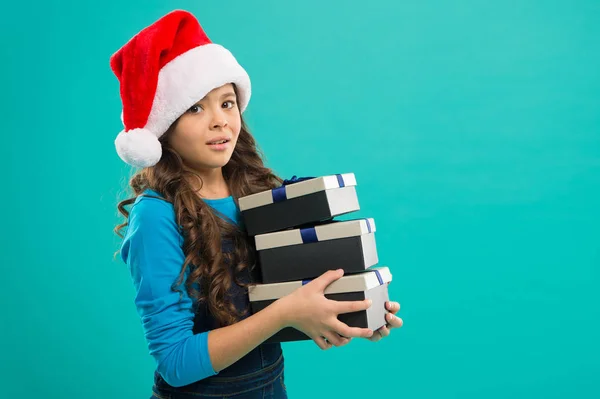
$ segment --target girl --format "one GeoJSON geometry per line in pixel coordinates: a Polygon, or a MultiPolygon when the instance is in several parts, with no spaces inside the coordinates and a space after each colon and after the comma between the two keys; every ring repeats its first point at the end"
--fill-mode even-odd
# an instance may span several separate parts
{"type": "Polygon", "coordinates": [[[293,327],[307,334],[322,349],[345,345],[354,337],[365,337],[375,341],[389,334],[389,328],[401,326],[402,320],[392,315],[400,309],[396,302],[387,303],[390,314],[388,325],[375,332],[366,329],[349,327],[337,319],[338,314],[368,309],[368,301],[338,302],[326,299],[322,291],[342,275],[341,271],[330,271],[254,315],[249,314],[247,286],[255,277],[252,241],[245,234],[237,203],[239,197],[280,186],[284,182],[263,165],[254,140],[241,117],[251,95],[250,78],[228,50],[210,41],[195,18],[188,12],[177,10],[166,15],[137,34],[111,57],[111,68],[120,81],[124,129],[115,140],[116,150],[124,162],[141,169],[129,180],[134,196],[120,203],[117,207],[127,220],[114,230],[123,238],[120,254],[130,270],[135,289],[135,304],[141,320],[150,352],[156,362],[152,398],[186,398],[223,397],[246,398],[286,398],[281,345],[263,342],[283,328],[293,327]]]}

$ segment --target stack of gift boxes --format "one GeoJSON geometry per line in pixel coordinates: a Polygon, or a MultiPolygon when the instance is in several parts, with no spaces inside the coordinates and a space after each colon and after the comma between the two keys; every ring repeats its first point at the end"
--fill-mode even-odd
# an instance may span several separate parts
{"type": "MultiPolygon", "coordinates": [[[[371,218],[365,218],[340,221],[333,218],[360,210],[354,173],[318,177],[294,178],[285,181],[281,187],[239,198],[239,207],[248,235],[255,240],[260,279],[249,287],[250,310],[255,313],[329,270],[344,269],[344,276],[327,287],[323,294],[329,299],[343,301],[360,301],[368,298],[372,300],[372,306],[368,310],[338,315],[338,319],[352,327],[369,328],[375,330],[385,325],[385,303],[388,299],[388,285],[393,279],[388,267],[372,267],[378,264],[378,258],[375,237],[375,221],[371,218]]],[[[267,342],[280,342],[308,340],[309,336],[289,326],[271,337],[267,342]]]]}

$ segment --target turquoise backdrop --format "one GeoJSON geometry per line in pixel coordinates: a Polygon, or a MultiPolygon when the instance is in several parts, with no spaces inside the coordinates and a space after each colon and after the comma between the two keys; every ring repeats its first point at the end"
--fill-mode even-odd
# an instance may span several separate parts
{"type": "Polygon", "coordinates": [[[3,220],[1,262],[0,398],[148,398],[153,369],[133,302],[133,289],[126,267],[112,256],[119,243],[111,229],[121,220],[115,210],[131,169],[119,160],[112,142],[121,128],[119,86],[109,67],[109,56],[138,31],[175,7],[194,11],[213,40],[230,48],[252,77],[253,96],[246,116],[271,168],[284,177],[355,172],[361,208],[355,216],[375,218],[380,259],[395,274],[390,296],[401,303],[405,326],[380,343],[354,341],[348,346],[322,352],[311,342],[285,344],[286,380],[291,398],[544,398],[600,398],[600,228],[600,3],[596,1],[315,1],[108,1],[96,2],[6,2],[0,14],[2,161],[3,220]]]}

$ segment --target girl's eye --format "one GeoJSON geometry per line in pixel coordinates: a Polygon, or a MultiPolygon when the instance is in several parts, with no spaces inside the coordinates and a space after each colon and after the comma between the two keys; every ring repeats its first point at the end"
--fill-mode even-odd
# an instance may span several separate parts
{"type": "Polygon", "coordinates": [[[231,101],[227,101],[223,103],[224,108],[233,108],[235,104],[235,102],[230,100],[231,101]]]}
{"type": "Polygon", "coordinates": [[[199,105],[194,105],[187,111],[193,114],[199,113],[202,109],[199,105]]]}

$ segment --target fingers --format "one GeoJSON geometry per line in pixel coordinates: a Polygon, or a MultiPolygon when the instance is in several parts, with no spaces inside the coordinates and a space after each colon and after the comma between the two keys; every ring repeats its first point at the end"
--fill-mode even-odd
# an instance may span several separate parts
{"type": "Polygon", "coordinates": [[[339,347],[343,346],[347,344],[351,341],[351,338],[341,337],[337,333],[332,331],[328,331],[322,335],[324,336],[312,337],[313,341],[318,345],[320,349],[325,350],[329,349],[333,346],[339,347]]]}
{"type": "Polygon", "coordinates": [[[369,340],[373,342],[377,342],[384,338],[385,337],[389,336],[390,332],[389,328],[386,326],[384,326],[379,329],[375,331],[373,335],[369,340]]]}
{"type": "Polygon", "coordinates": [[[351,337],[371,338],[374,334],[372,330],[367,328],[351,327],[344,323],[336,319],[336,321],[332,326],[335,332],[344,337],[353,338],[351,337]]]}
{"type": "Polygon", "coordinates": [[[382,338],[388,337],[390,334],[390,330],[387,325],[382,327],[378,330],[378,335],[382,338]]]}
{"type": "Polygon", "coordinates": [[[324,291],[326,287],[343,276],[344,272],[342,268],[337,270],[330,270],[324,273],[306,285],[311,285],[321,291],[324,291]]]}
{"type": "Polygon", "coordinates": [[[317,337],[312,337],[313,341],[318,345],[320,349],[325,350],[331,348],[331,344],[322,337],[320,336],[315,336],[317,337]]]}
{"type": "Polygon", "coordinates": [[[403,323],[403,320],[392,313],[388,313],[386,316],[386,320],[390,328],[398,328],[402,327],[403,323]]]}
{"type": "Polygon", "coordinates": [[[396,313],[400,310],[400,304],[397,302],[386,302],[386,309],[391,312],[395,314],[396,313]]]}
{"type": "Polygon", "coordinates": [[[337,301],[336,307],[336,313],[340,314],[356,312],[365,310],[369,308],[372,304],[372,299],[366,299],[362,301],[337,301]]]}
{"type": "Polygon", "coordinates": [[[323,334],[327,341],[333,345],[337,347],[339,347],[347,344],[350,340],[349,338],[342,337],[335,332],[331,331],[329,331],[323,334]]]}
{"type": "Polygon", "coordinates": [[[387,324],[374,332],[373,336],[369,340],[373,342],[376,342],[390,335],[391,329],[396,328],[402,327],[403,323],[403,320],[391,313],[387,313],[386,318],[387,324]]]}

